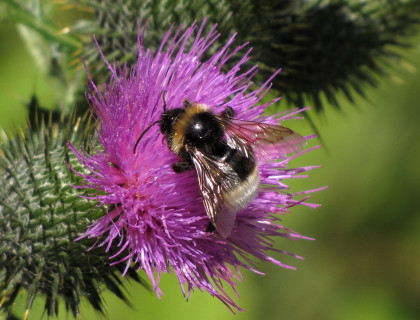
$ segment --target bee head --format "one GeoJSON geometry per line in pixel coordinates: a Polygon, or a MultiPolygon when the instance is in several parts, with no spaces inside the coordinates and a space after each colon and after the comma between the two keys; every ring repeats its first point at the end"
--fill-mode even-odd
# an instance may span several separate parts
{"type": "Polygon", "coordinates": [[[181,108],[178,108],[174,109],[168,110],[162,113],[159,123],[160,129],[163,135],[167,137],[172,135],[174,131],[174,127],[176,123],[179,119],[184,112],[185,114],[185,110],[181,108]]]}

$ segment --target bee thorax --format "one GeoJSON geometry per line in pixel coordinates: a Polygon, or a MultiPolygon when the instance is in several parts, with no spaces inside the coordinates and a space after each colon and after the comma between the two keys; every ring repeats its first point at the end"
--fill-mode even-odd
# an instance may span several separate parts
{"type": "Polygon", "coordinates": [[[218,121],[212,113],[206,112],[202,112],[204,113],[199,113],[193,116],[189,122],[185,124],[185,136],[186,142],[197,147],[201,147],[207,144],[210,144],[215,141],[220,141],[223,136],[223,129],[218,121]]]}

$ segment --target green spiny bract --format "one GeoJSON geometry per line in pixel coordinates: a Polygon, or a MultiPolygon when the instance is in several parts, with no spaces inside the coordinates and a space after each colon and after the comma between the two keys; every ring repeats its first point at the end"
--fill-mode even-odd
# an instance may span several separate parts
{"type": "Polygon", "coordinates": [[[264,5],[260,15],[261,29],[266,31],[267,35],[259,38],[256,32],[252,40],[256,49],[254,55],[260,66],[262,78],[266,78],[274,69],[283,68],[279,81],[273,83],[273,87],[281,92],[281,95],[293,105],[304,107],[307,100],[312,101],[317,111],[323,110],[322,95],[326,98],[332,106],[340,108],[336,96],[341,91],[353,103],[353,91],[363,96],[367,85],[377,85],[375,75],[383,75],[386,71],[384,67],[399,56],[394,49],[403,46],[404,36],[413,35],[414,27],[420,20],[420,0],[397,2],[391,0],[371,3],[337,0],[339,1],[321,1],[292,13],[280,12],[269,5],[264,5]],[[417,11],[412,9],[417,5],[417,11]]]}
{"type": "MultiPolygon", "coordinates": [[[[273,81],[273,86],[288,102],[291,107],[303,107],[309,103],[313,103],[318,111],[324,110],[322,95],[334,106],[340,107],[335,95],[341,91],[352,102],[354,91],[364,96],[364,86],[369,85],[376,85],[375,74],[384,74],[386,70],[385,66],[399,56],[393,49],[403,46],[408,37],[413,34],[414,28],[420,21],[420,0],[395,1],[391,0],[382,1],[378,4],[354,1],[316,1],[312,4],[299,1],[279,0],[270,0],[262,2],[258,0],[202,1],[185,0],[181,1],[166,0],[150,1],[116,1],[104,0],[97,2],[78,0],[93,8],[96,14],[96,26],[92,26],[91,32],[96,34],[101,49],[111,61],[125,61],[132,65],[137,56],[137,20],[148,21],[148,26],[144,38],[147,47],[158,48],[163,35],[171,24],[175,24],[175,28],[181,24],[188,25],[195,20],[199,22],[206,18],[211,22],[206,25],[207,30],[216,22],[221,36],[217,41],[224,44],[236,31],[238,44],[249,41],[253,49],[252,58],[247,66],[259,65],[260,73],[256,78],[257,82],[261,83],[281,67],[283,72],[273,81]]],[[[100,61],[95,43],[87,44],[84,54],[89,61],[100,61]]],[[[104,64],[97,64],[92,73],[98,77],[104,68],[104,64]]],[[[237,61],[233,60],[225,67],[229,68],[237,61]]],[[[209,50],[208,55],[214,54],[209,50]]]]}
{"type": "MultiPolygon", "coordinates": [[[[13,137],[5,138],[0,149],[0,297],[1,311],[10,317],[13,312],[12,306],[19,292],[27,291],[26,309],[29,313],[34,298],[39,295],[45,297],[45,308],[48,315],[58,314],[58,305],[60,300],[64,301],[67,309],[75,316],[79,313],[79,305],[82,298],[86,298],[96,310],[102,311],[101,291],[106,287],[126,302],[122,289],[121,274],[124,270],[124,264],[110,266],[109,255],[103,248],[87,251],[95,242],[85,239],[75,241],[93,220],[105,214],[105,208],[96,207],[94,202],[79,197],[79,191],[71,186],[80,183],[80,178],[66,166],[66,162],[80,172],[85,170],[75,159],[74,155],[68,150],[67,141],[89,148],[89,132],[79,124],[74,117],[66,122],[43,124],[20,131],[13,137]]],[[[134,269],[130,268],[126,277],[141,281],[134,269]]]]}
{"type": "Polygon", "coordinates": [[[69,25],[61,26],[53,18],[57,10],[51,2],[38,7],[37,3],[20,0],[8,0],[0,17],[22,24],[46,40],[43,46],[27,46],[36,53],[32,56],[41,57],[43,67],[62,82],[61,95],[66,94],[66,100],[60,104],[64,112],[69,113],[75,101],[86,110],[86,105],[80,91],[85,80],[79,67],[76,71],[70,66],[81,66],[79,57],[84,56],[94,78],[99,82],[104,82],[104,65],[101,61],[96,45],[91,38],[95,33],[101,49],[109,60],[133,64],[137,56],[137,29],[139,18],[144,22],[148,19],[148,29],[145,35],[145,46],[157,50],[160,42],[170,25],[188,25],[195,21],[201,22],[205,18],[209,19],[206,28],[217,22],[221,37],[217,40],[221,45],[237,31],[237,43],[250,42],[253,50],[249,66],[259,64],[260,74],[256,76],[257,86],[276,70],[282,67],[283,71],[272,85],[287,100],[290,107],[303,106],[314,103],[317,110],[324,110],[323,96],[334,106],[338,108],[337,95],[341,91],[352,102],[354,91],[363,96],[366,85],[376,85],[375,76],[385,74],[388,64],[400,56],[391,50],[407,45],[420,21],[420,0],[391,0],[375,1],[345,0],[319,0],[315,1],[267,0],[263,2],[256,0],[131,0],[81,0],[64,2],[64,7],[77,7],[80,11],[69,25]]]}

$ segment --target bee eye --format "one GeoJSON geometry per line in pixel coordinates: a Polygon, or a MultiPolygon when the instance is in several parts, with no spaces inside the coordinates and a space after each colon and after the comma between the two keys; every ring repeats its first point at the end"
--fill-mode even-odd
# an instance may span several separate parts
{"type": "Polygon", "coordinates": [[[161,115],[161,118],[159,122],[161,131],[164,135],[169,135],[173,130],[173,128],[175,124],[179,119],[181,115],[185,112],[183,109],[178,108],[176,109],[168,110],[161,115]]]}

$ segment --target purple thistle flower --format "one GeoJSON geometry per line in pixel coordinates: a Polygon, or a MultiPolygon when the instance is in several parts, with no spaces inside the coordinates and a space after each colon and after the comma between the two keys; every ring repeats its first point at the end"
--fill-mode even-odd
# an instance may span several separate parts
{"type": "Polygon", "coordinates": [[[153,126],[142,138],[134,154],[133,149],[137,139],[148,126],[159,118],[163,110],[163,91],[168,109],[181,107],[184,99],[207,105],[218,115],[229,104],[235,111],[235,118],[275,124],[294,117],[298,110],[283,114],[280,119],[268,116],[260,117],[267,106],[279,100],[256,106],[269,88],[272,77],[258,90],[250,91],[251,78],[258,71],[256,67],[244,72],[239,69],[249,57],[249,49],[235,66],[226,73],[221,70],[227,61],[247,45],[231,49],[234,37],[208,60],[204,62],[200,61],[204,53],[213,43],[218,36],[215,27],[203,38],[204,22],[197,32],[195,23],[182,34],[180,27],[172,38],[170,29],[165,36],[157,53],[143,47],[143,34],[139,34],[138,44],[139,50],[138,62],[128,73],[127,66],[111,65],[103,58],[112,74],[109,82],[101,91],[89,75],[90,91],[87,95],[99,123],[98,139],[102,149],[95,149],[93,156],[88,154],[84,150],[78,151],[69,143],[72,150],[91,173],[86,175],[79,173],[84,179],[84,185],[79,187],[97,190],[89,197],[108,207],[108,213],[89,227],[83,237],[105,239],[96,246],[106,246],[108,251],[115,241],[120,249],[112,258],[119,257],[115,263],[138,264],[148,275],[158,296],[162,294],[159,288],[159,280],[162,272],[174,272],[177,276],[184,294],[188,297],[194,289],[205,290],[222,301],[233,311],[232,307],[241,310],[223,288],[223,280],[234,289],[241,278],[239,266],[256,272],[254,259],[267,261],[286,268],[293,268],[269,256],[267,252],[271,250],[289,254],[274,248],[270,237],[279,236],[292,239],[305,237],[278,224],[278,216],[288,212],[289,208],[298,204],[317,207],[306,202],[307,196],[299,200],[294,198],[311,191],[292,194],[285,192],[287,187],[281,180],[294,177],[314,167],[291,169],[286,166],[291,157],[259,164],[261,183],[271,185],[261,189],[258,195],[246,209],[238,213],[231,235],[226,240],[206,231],[209,223],[199,190],[196,173],[193,169],[180,174],[173,172],[171,165],[177,161],[177,156],[170,151],[157,126],[153,126]]]}

